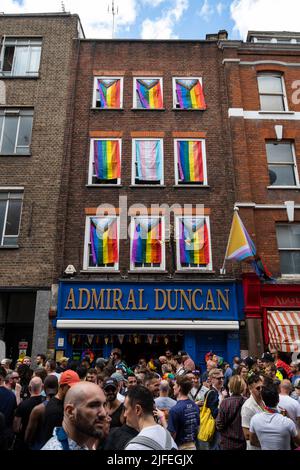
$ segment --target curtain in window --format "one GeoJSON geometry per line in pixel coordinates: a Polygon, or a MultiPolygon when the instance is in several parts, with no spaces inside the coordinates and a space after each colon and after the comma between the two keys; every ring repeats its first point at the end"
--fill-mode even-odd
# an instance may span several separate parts
{"type": "Polygon", "coordinates": [[[202,146],[200,141],[178,141],[177,144],[178,166],[179,170],[179,180],[186,182],[196,182],[203,183],[203,169],[202,150],[202,146]]]}
{"type": "Polygon", "coordinates": [[[114,263],[118,262],[118,250],[117,227],[117,220],[114,218],[91,218],[90,234],[91,250],[92,253],[93,263],[98,266],[114,263]]]}
{"type": "Polygon", "coordinates": [[[180,263],[185,264],[207,265],[209,262],[209,245],[207,225],[206,224],[205,219],[180,219],[179,223],[180,263]]]}
{"type": "Polygon", "coordinates": [[[137,173],[136,178],[140,180],[151,181],[159,181],[161,178],[161,162],[162,158],[161,141],[148,141],[136,141],[136,151],[137,173]]]}
{"type": "Polygon", "coordinates": [[[97,178],[104,180],[111,180],[116,179],[120,177],[120,148],[119,141],[101,140],[94,140],[94,163],[95,171],[97,178]]]}
{"type": "Polygon", "coordinates": [[[98,87],[100,98],[100,108],[120,108],[120,85],[121,79],[98,79],[98,87]]]}
{"type": "Polygon", "coordinates": [[[161,219],[152,219],[146,218],[136,220],[135,224],[134,237],[132,247],[132,262],[137,263],[151,263],[160,264],[162,259],[162,240],[161,219]]]}
{"type": "Polygon", "coordinates": [[[136,82],[136,89],[140,103],[143,108],[150,109],[159,109],[163,107],[162,100],[162,96],[161,89],[160,80],[145,80],[138,79],[136,82]]]}
{"type": "Polygon", "coordinates": [[[189,79],[185,80],[176,80],[176,93],[178,102],[181,109],[199,109],[203,110],[206,109],[206,105],[203,92],[202,87],[199,80],[189,79]]]}

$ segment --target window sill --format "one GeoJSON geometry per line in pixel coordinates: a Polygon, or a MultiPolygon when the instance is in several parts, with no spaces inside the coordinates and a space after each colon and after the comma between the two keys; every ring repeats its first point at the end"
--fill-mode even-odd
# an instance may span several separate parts
{"type": "Polygon", "coordinates": [[[11,153],[6,153],[4,154],[0,153],[0,158],[7,157],[31,157],[32,155],[31,153],[21,154],[12,153],[10,154],[11,153]]]}
{"type": "Polygon", "coordinates": [[[271,190],[277,189],[281,189],[296,190],[300,190],[300,186],[277,186],[273,185],[271,186],[267,186],[267,189],[273,189],[271,190]]]}
{"type": "Polygon", "coordinates": [[[113,270],[109,268],[98,268],[92,269],[93,268],[86,270],[80,270],[80,274],[95,274],[104,273],[108,273],[113,274],[111,273],[120,274],[120,270],[113,270]]]}
{"type": "Polygon", "coordinates": [[[2,75],[1,71],[0,74],[0,78],[1,80],[10,79],[39,79],[40,77],[40,75],[39,74],[35,75],[2,75]]]}
{"type": "Polygon", "coordinates": [[[167,109],[163,108],[131,108],[132,111],[164,111],[167,109]]]}
{"type": "Polygon", "coordinates": [[[7,249],[11,250],[9,249],[19,249],[19,245],[17,245],[11,246],[7,245],[5,246],[0,246],[1,251],[2,250],[7,249]]]}
{"type": "Polygon", "coordinates": [[[207,274],[215,274],[215,272],[214,270],[204,269],[198,268],[200,269],[192,268],[188,268],[184,269],[180,269],[175,271],[175,274],[191,273],[196,274],[202,274],[200,273],[207,274]]]}
{"type": "Polygon", "coordinates": [[[143,274],[141,273],[148,274],[165,274],[169,272],[165,270],[153,269],[137,269],[135,270],[130,270],[129,269],[128,274],[143,274]]]}
{"type": "Polygon", "coordinates": [[[177,185],[173,185],[173,188],[194,188],[198,189],[205,188],[209,189],[210,187],[210,185],[199,185],[183,184],[178,185],[180,184],[177,185]]]}
{"type": "Polygon", "coordinates": [[[162,185],[156,184],[158,185],[145,184],[141,184],[139,185],[131,185],[128,187],[133,188],[143,188],[147,187],[152,188],[166,188],[166,185],[162,185]]]}
{"type": "Polygon", "coordinates": [[[276,114],[289,115],[293,115],[296,113],[292,111],[267,111],[261,110],[257,112],[260,114],[276,114]]]}
{"type": "Polygon", "coordinates": [[[91,188],[95,187],[99,188],[99,187],[103,188],[107,188],[116,187],[121,188],[124,186],[120,184],[87,184],[84,186],[91,188]]]}
{"type": "Polygon", "coordinates": [[[94,111],[124,111],[124,108],[103,108],[95,107],[91,107],[91,110],[94,111]]]}
{"type": "Polygon", "coordinates": [[[300,274],[282,274],[281,277],[283,279],[295,279],[300,280],[300,274]]]}
{"type": "Polygon", "coordinates": [[[199,109],[191,108],[187,109],[179,108],[174,108],[173,106],[172,110],[175,111],[193,112],[202,112],[207,110],[205,109],[199,109]]]}

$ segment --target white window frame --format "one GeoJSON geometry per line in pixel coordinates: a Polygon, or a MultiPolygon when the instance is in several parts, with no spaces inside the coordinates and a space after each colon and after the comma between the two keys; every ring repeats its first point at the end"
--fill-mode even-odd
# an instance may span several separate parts
{"type": "Polygon", "coordinates": [[[94,153],[94,142],[97,141],[117,141],[119,142],[120,152],[120,168],[122,168],[122,139],[120,138],[103,138],[99,137],[101,138],[91,138],[90,141],[90,147],[89,164],[88,185],[91,186],[101,187],[120,186],[121,184],[121,177],[117,179],[117,183],[109,183],[109,179],[108,181],[107,179],[108,183],[93,183],[93,177],[96,177],[93,173],[94,153]]]}
{"type": "Polygon", "coordinates": [[[273,114],[277,112],[289,112],[287,97],[285,83],[284,77],[282,73],[278,72],[258,72],[257,75],[257,84],[259,97],[260,107],[260,111],[264,112],[273,113],[273,114]],[[282,93],[278,93],[274,92],[270,93],[260,93],[259,86],[259,80],[258,80],[260,76],[269,76],[279,78],[281,79],[282,93]],[[282,96],[284,105],[284,109],[282,110],[270,110],[262,109],[261,106],[261,102],[260,97],[262,96],[282,96]]]}
{"type": "Polygon", "coordinates": [[[132,185],[137,187],[150,186],[155,188],[156,187],[160,187],[164,185],[164,139],[162,138],[133,138],[132,141],[132,185]],[[151,181],[143,183],[140,184],[135,182],[136,176],[136,141],[160,141],[162,158],[161,167],[162,171],[160,183],[156,184],[155,183],[151,184],[151,181]]]}
{"type": "Polygon", "coordinates": [[[35,77],[39,76],[39,71],[41,62],[42,46],[42,38],[36,37],[10,37],[4,36],[2,42],[1,46],[0,63],[0,76],[8,76],[15,77],[20,76],[31,77],[35,77]],[[21,75],[15,75],[14,71],[16,56],[15,52],[17,47],[28,47],[29,53],[27,59],[26,71],[21,75]],[[15,47],[13,59],[12,67],[11,71],[3,71],[4,60],[5,52],[5,48],[8,47],[15,47]],[[40,47],[39,66],[37,71],[32,71],[28,70],[30,65],[32,53],[32,49],[40,47]]]}
{"type": "Polygon", "coordinates": [[[208,185],[207,176],[206,152],[206,142],[204,138],[176,138],[178,139],[174,139],[174,162],[175,168],[174,166],[175,182],[176,186],[181,186],[186,187],[184,186],[197,187],[203,187],[208,185]],[[202,153],[203,169],[203,184],[199,183],[183,182],[179,182],[178,159],[177,142],[179,142],[180,141],[186,141],[201,142],[202,153]]]}
{"type": "MultiPolygon", "coordinates": [[[[266,141],[266,145],[268,143],[277,143],[279,144],[277,145],[290,143],[292,151],[293,159],[293,163],[279,162],[273,163],[269,163],[267,157],[268,172],[269,170],[269,165],[274,166],[278,165],[279,166],[293,166],[294,169],[295,185],[289,186],[291,185],[269,185],[268,188],[276,189],[289,188],[299,188],[300,186],[299,176],[298,172],[297,165],[296,155],[294,142],[286,141],[283,140],[279,142],[273,141],[266,141]]],[[[267,156],[267,150],[266,152],[266,158],[267,156]]]]}
{"type": "Polygon", "coordinates": [[[205,271],[205,272],[213,270],[212,259],[211,230],[210,232],[210,221],[209,216],[191,216],[193,215],[185,216],[181,216],[177,215],[179,216],[175,216],[175,228],[176,250],[176,265],[178,271],[196,271],[198,272],[205,271]],[[205,219],[207,226],[209,246],[209,261],[208,265],[204,267],[202,266],[191,266],[187,267],[181,266],[180,257],[180,235],[179,224],[181,219],[205,219]]]}
{"type": "Polygon", "coordinates": [[[96,76],[94,77],[93,86],[93,97],[92,106],[94,109],[107,111],[110,110],[114,110],[123,109],[123,85],[124,77],[120,76],[96,76]],[[100,79],[110,80],[114,80],[116,79],[120,80],[120,108],[101,108],[96,105],[97,101],[97,91],[98,93],[97,80],[99,80],[100,79]]]}
{"type": "Polygon", "coordinates": [[[3,193],[7,194],[5,213],[4,219],[3,222],[3,227],[0,227],[0,241],[0,247],[3,248],[8,248],[12,247],[17,248],[19,244],[14,244],[10,245],[4,244],[4,238],[18,238],[19,240],[21,223],[23,209],[24,191],[22,188],[18,189],[6,188],[0,188],[0,193],[4,194],[3,193]],[[6,229],[7,220],[9,205],[10,200],[20,200],[21,202],[20,216],[19,218],[18,233],[14,235],[5,235],[6,229]],[[12,194],[19,194],[20,197],[10,198],[11,193],[12,194]]]}
{"type": "Polygon", "coordinates": [[[118,215],[114,215],[100,216],[95,215],[86,217],[85,230],[84,246],[83,269],[84,271],[97,272],[105,271],[106,272],[116,272],[119,270],[120,254],[119,248],[120,242],[120,218],[118,215]],[[89,259],[90,247],[89,249],[90,241],[90,227],[92,218],[113,218],[117,219],[117,223],[118,245],[118,262],[113,266],[115,267],[110,266],[104,267],[95,267],[89,266],[89,259]]]}
{"type": "Polygon", "coordinates": [[[149,111],[158,110],[164,109],[164,104],[163,85],[163,78],[161,77],[147,77],[137,76],[139,77],[134,77],[133,82],[133,109],[149,111]],[[162,100],[162,108],[154,108],[150,109],[139,107],[137,105],[136,86],[136,81],[139,80],[158,80],[160,81],[162,100]]]}
{"type": "MultiPolygon", "coordinates": [[[[292,226],[292,224],[282,223],[277,223],[276,226],[276,233],[277,245],[279,254],[280,264],[281,265],[280,253],[283,252],[300,252],[300,247],[298,248],[280,248],[279,246],[277,234],[277,227],[280,226],[292,226]]],[[[300,272],[298,273],[292,274],[294,273],[283,273],[281,272],[282,279],[283,278],[300,278],[300,272]]],[[[299,225],[300,227],[300,223],[296,223],[295,225],[299,225]]]]}
{"type": "Polygon", "coordinates": [[[135,272],[156,271],[165,271],[166,262],[165,243],[165,217],[161,215],[157,216],[143,215],[145,216],[131,216],[130,229],[130,270],[135,272]],[[157,219],[161,219],[162,227],[161,226],[162,240],[162,245],[161,243],[162,251],[162,261],[160,267],[155,266],[135,267],[131,257],[136,223],[135,221],[139,219],[144,219],[146,218],[157,219]]]}
{"type": "Polygon", "coordinates": [[[0,127],[0,155],[8,155],[6,152],[2,152],[3,138],[4,138],[5,118],[7,116],[13,116],[18,117],[18,121],[17,126],[15,137],[14,152],[9,155],[24,156],[30,155],[32,138],[33,122],[33,109],[24,109],[0,108],[0,112],[3,117],[3,121],[2,130],[0,127]],[[19,136],[20,123],[22,116],[32,116],[32,125],[31,129],[30,142],[28,146],[18,146],[17,144],[19,136]],[[28,149],[28,152],[21,153],[17,153],[17,148],[22,149],[20,148],[28,149]]]}
{"type": "MultiPolygon", "coordinates": [[[[177,107],[179,104],[177,100],[176,89],[176,80],[199,80],[204,95],[203,85],[203,81],[202,77],[197,76],[199,77],[197,77],[172,77],[173,99],[173,109],[186,111],[185,110],[184,108],[177,107]]],[[[201,112],[201,109],[195,108],[189,108],[187,109],[196,110],[200,110],[201,112]]]]}

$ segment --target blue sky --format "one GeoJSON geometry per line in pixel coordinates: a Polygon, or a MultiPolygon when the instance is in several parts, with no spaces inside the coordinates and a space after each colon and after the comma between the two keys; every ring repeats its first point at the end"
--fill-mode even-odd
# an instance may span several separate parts
{"type": "MultiPolygon", "coordinates": [[[[116,19],[115,38],[157,39],[205,39],[206,33],[213,33],[225,28],[229,34],[229,39],[245,39],[248,30],[273,30],[300,31],[300,0],[115,0],[115,4],[118,9],[116,19]]],[[[108,10],[111,0],[64,0],[65,10],[74,13],[78,13],[81,19],[86,36],[96,38],[112,38],[112,17],[108,10]]],[[[6,13],[24,13],[61,11],[61,0],[0,0],[0,10],[6,13]]]]}

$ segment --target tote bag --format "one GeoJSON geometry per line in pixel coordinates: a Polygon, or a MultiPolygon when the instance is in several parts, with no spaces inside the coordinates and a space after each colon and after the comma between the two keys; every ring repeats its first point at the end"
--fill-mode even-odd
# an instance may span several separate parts
{"type": "Polygon", "coordinates": [[[198,439],[205,442],[211,440],[215,432],[215,420],[212,415],[210,408],[207,407],[207,400],[208,394],[203,405],[203,406],[200,412],[200,429],[198,435],[198,439]]]}

